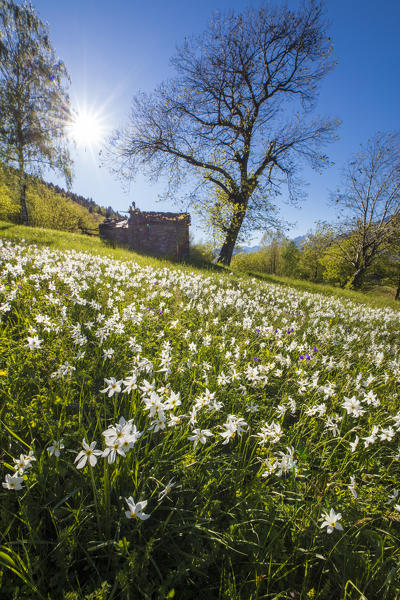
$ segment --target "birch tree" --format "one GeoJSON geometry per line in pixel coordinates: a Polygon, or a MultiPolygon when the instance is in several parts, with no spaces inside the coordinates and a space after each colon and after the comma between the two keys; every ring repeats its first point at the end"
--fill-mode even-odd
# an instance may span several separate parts
{"type": "Polygon", "coordinates": [[[70,118],[70,107],[66,87],[69,81],[68,72],[63,62],[57,58],[49,38],[48,28],[39,18],[30,3],[17,4],[10,0],[0,0],[0,160],[17,169],[19,174],[22,221],[26,226],[29,221],[25,198],[28,174],[42,175],[43,171],[48,168],[61,172],[65,177],[68,185],[71,179],[71,162],[64,134],[70,118]]]}

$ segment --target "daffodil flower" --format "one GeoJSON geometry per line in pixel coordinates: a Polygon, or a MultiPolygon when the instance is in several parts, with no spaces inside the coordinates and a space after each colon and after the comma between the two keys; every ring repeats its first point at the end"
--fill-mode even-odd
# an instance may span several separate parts
{"type": "Polygon", "coordinates": [[[102,451],[94,449],[96,445],[96,441],[93,441],[89,446],[85,439],[83,439],[82,444],[83,449],[77,456],[74,462],[77,463],[77,469],[81,469],[84,468],[88,460],[91,467],[95,466],[97,462],[97,456],[102,455],[102,451]]]}
{"type": "Polygon", "coordinates": [[[5,482],[2,483],[2,486],[6,489],[11,490],[15,490],[17,491],[22,489],[22,483],[24,480],[24,478],[19,476],[15,475],[6,474],[5,478],[5,482]]]}
{"type": "Polygon", "coordinates": [[[132,496],[125,499],[129,510],[125,512],[126,518],[133,519],[137,518],[141,520],[146,520],[151,516],[142,512],[142,510],[147,506],[147,500],[135,503],[132,496]]]}
{"type": "Polygon", "coordinates": [[[322,516],[320,520],[324,521],[320,527],[321,529],[327,526],[327,533],[330,534],[332,533],[334,529],[343,530],[342,524],[338,523],[342,516],[341,513],[336,513],[332,508],[329,513],[325,512],[322,516]]]}

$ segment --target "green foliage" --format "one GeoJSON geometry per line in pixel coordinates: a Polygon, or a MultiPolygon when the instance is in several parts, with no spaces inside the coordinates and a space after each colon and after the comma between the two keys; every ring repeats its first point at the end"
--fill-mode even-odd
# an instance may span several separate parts
{"type": "Polygon", "coordinates": [[[14,195],[10,191],[9,187],[5,183],[0,180],[0,219],[9,221],[17,224],[20,220],[20,208],[19,203],[16,203],[14,195]]]}
{"type": "Polygon", "coordinates": [[[325,267],[321,260],[329,248],[333,240],[334,235],[330,226],[323,223],[318,223],[315,232],[309,232],[301,248],[301,253],[299,259],[299,272],[301,277],[316,282],[321,282],[323,279],[323,275],[325,267]]]}
{"type": "MultiPolygon", "coordinates": [[[[351,261],[354,250],[355,236],[349,232],[336,236],[331,226],[323,223],[318,223],[315,231],[308,234],[300,247],[282,236],[269,232],[263,236],[262,241],[265,245],[260,251],[249,253],[240,253],[233,257],[232,266],[236,271],[249,272],[277,276],[280,280],[289,282],[288,278],[297,277],[315,283],[327,283],[351,289],[352,277],[354,273],[354,266],[351,261]]],[[[384,251],[376,255],[374,260],[364,271],[363,276],[364,282],[363,291],[373,293],[383,297],[391,295],[395,296],[396,300],[400,298],[400,286],[399,237],[398,233],[399,229],[393,219],[390,228],[391,232],[390,243],[385,244],[384,251]]],[[[306,286],[302,284],[302,289],[312,289],[317,291],[318,287],[306,286]]],[[[299,286],[299,281],[294,284],[299,286]]]]}
{"type": "Polygon", "coordinates": [[[31,184],[27,189],[27,206],[31,225],[38,227],[50,227],[59,230],[63,230],[72,232],[87,231],[95,234],[99,221],[83,207],[59,195],[52,193],[49,189],[42,185],[38,184],[31,184]]]}
{"type": "Polygon", "coordinates": [[[278,231],[268,231],[263,236],[261,240],[262,247],[258,252],[244,253],[239,253],[233,257],[232,268],[244,271],[256,271],[262,273],[281,275],[285,273],[285,270],[290,270],[295,267],[296,260],[296,251],[290,245],[291,243],[278,231]]]}
{"type": "Polygon", "coordinates": [[[206,243],[201,243],[197,244],[190,244],[190,262],[194,264],[209,264],[213,262],[214,257],[211,245],[206,243]]]}
{"type": "MultiPolygon", "coordinates": [[[[38,179],[34,177],[28,177],[26,181],[26,201],[31,225],[35,227],[44,227],[73,232],[87,232],[95,236],[98,231],[98,224],[105,218],[94,212],[90,213],[88,209],[78,204],[38,179]]],[[[19,180],[17,172],[0,164],[0,215],[1,219],[16,223],[21,222],[21,210],[19,198],[19,180]]]]}
{"type": "Polygon", "coordinates": [[[354,268],[347,258],[348,253],[352,251],[352,241],[350,236],[346,239],[340,239],[340,241],[333,241],[330,246],[320,258],[319,261],[324,268],[323,275],[323,279],[328,282],[337,283],[340,287],[344,287],[351,277],[352,273],[354,272],[354,268]]]}
{"type": "Polygon", "coordinates": [[[247,253],[238,253],[233,257],[231,265],[234,270],[245,271],[253,271],[263,273],[276,273],[277,269],[281,273],[281,255],[279,246],[276,246],[272,249],[267,247],[255,252],[247,253]]]}
{"type": "Polygon", "coordinates": [[[241,271],[255,271],[261,273],[278,275],[295,276],[298,272],[298,266],[301,254],[294,241],[288,240],[278,232],[264,234],[261,243],[265,245],[259,251],[248,253],[239,253],[234,256],[232,263],[232,267],[241,271]]]}
{"type": "Polygon", "coordinates": [[[282,250],[283,268],[283,274],[287,276],[291,277],[295,276],[298,272],[299,266],[299,262],[301,254],[299,249],[296,244],[293,240],[287,240],[284,245],[282,250]]]}

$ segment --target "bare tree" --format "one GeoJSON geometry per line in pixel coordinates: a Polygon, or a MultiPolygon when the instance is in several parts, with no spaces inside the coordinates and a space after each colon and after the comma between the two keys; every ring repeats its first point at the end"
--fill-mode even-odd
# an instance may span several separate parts
{"type": "Polygon", "coordinates": [[[244,222],[255,218],[258,226],[262,210],[264,219],[269,213],[270,202],[279,192],[282,181],[288,184],[290,197],[295,200],[300,192],[297,170],[300,158],[308,159],[316,169],[327,164],[327,157],[320,153],[321,145],[331,140],[339,121],[328,119],[308,120],[305,114],[313,107],[319,81],[332,67],[330,40],[326,33],[321,5],[309,0],[297,11],[274,7],[268,2],[259,9],[247,9],[241,14],[229,13],[212,17],[208,28],[200,37],[187,39],[171,61],[178,75],[174,79],[163,83],[151,94],[138,93],[134,98],[128,128],[113,135],[110,147],[111,156],[117,159],[118,173],[132,178],[140,168],[154,179],[163,174],[169,175],[169,190],[176,194],[177,185],[189,181],[195,185],[191,198],[194,206],[210,206],[205,197],[213,197],[224,206],[224,218],[220,222],[225,238],[217,261],[229,264],[239,232],[244,222]]]}
{"type": "Polygon", "coordinates": [[[338,191],[334,196],[334,200],[342,210],[339,222],[339,235],[335,244],[341,254],[341,258],[352,265],[353,273],[346,285],[350,287],[359,287],[366,271],[380,253],[384,252],[394,237],[400,214],[400,134],[377,133],[349,163],[345,170],[344,191],[338,191]]]}

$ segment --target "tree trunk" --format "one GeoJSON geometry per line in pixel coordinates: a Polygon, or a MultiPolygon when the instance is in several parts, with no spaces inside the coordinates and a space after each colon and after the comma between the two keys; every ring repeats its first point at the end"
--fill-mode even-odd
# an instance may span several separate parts
{"type": "Polygon", "coordinates": [[[25,163],[23,151],[23,139],[22,132],[20,129],[19,136],[20,143],[19,146],[19,173],[20,195],[21,212],[22,220],[22,224],[26,226],[29,224],[28,213],[26,203],[26,189],[27,185],[26,182],[25,163]]]}
{"type": "Polygon", "coordinates": [[[351,277],[347,282],[345,286],[347,288],[357,288],[361,287],[362,279],[364,274],[366,270],[366,266],[362,265],[362,266],[358,267],[354,274],[351,277]]]}
{"type": "Polygon", "coordinates": [[[223,244],[220,251],[216,262],[229,266],[231,262],[233,252],[238,235],[245,215],[246,210],[246,206],[244,203],[240,203],[236,202],[237,211],[235,215],[233,216],[223,244]]]}
{"type": "Polygon", "coordinates": [[[318,269],[318,265],[315,265],[314,268],[313,279],[311,279],[315,282],[317,281],[318,269]]]}
{"type": "Polygon", "coordinates": [[[400,273],[398,277],[398,278],[396,294],[395,295],[395,300],[400,300],[400,273]]]}
{"type": "Polygon", "coordinates": [[[26,178],[25,174],[24,174],[21,179],[21,184],[20,199],[21,205],[22,223],[27,226],[29,223],[27,207],[26,202],[26,178]]]}
{"type": "Polygon", "coordinates": [[[225,265],[229,266],[231,262],[233,252],[238,235],[240,228],[231,224],[224,242],[222,246],[217,259],[217,263],[221,263],[225,265]]]}

